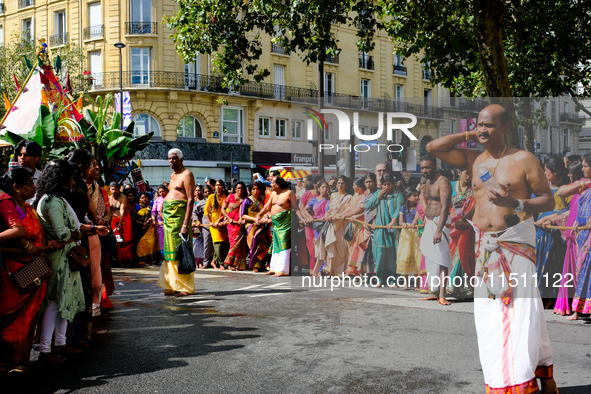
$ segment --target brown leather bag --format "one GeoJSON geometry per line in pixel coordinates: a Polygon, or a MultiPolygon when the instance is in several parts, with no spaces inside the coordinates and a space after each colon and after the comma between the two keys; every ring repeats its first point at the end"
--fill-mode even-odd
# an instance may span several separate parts
{"type": "Polygon", "coordinates": [[[69,251],[68,255],[70,271],[79,271],[89,267],[91,263],[90,260],[90,256],[87,248],[83,246],[76,246],[69,251]]]}
{"type": "Polygon", "coordinates": [[[23,293],[28,293],[40,287],[44,281],[51,277],[52,271],[47,264],[43,256],[34,256],[32,260],[28,262],[23,266],[14,272],[11,272],[5,262],[5,267],[9,274],[14,280],[23,293]]]}

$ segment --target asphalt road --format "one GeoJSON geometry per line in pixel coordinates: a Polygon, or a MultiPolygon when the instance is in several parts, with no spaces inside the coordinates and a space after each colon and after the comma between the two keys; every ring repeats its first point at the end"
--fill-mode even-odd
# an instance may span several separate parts
{"type": "MultiPolygon", "coordinates": [[[[27,373],[0,377],[0,393],[386,393],[484,393],[484,387],[478,354],[471,302],[457,302],[446,308],[433,302],[418,301],[418,292],[389,289],[369,289],[365,291],[332,292],[322,288],[307,292],[291,291],[301,278],[274,278],[258,274],[198,270],[195,275],[197,295],[182,298],[166,297],[156,283],[158,268],[115,269],[116,295],[112,296],[114,321],[100,326],[90,349],[62,365],[36,366],[27,373]]],[[[554,352],[555,377],[562,394],[591,393],[591,319],[569,322],[547,311],[548,329],[554,352]]]]}

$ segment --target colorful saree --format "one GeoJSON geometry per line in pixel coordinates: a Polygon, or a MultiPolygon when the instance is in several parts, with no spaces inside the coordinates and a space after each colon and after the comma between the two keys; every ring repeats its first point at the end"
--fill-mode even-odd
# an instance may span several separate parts
{"type": "MultiPolygon", "coordinates": [[[[577,266],[577,232],[574,230],[561,230],[563,236],[566,244],[566,254],[564,260],[560,285],[557,296],[553,313],[563,315],[569,315],[572,313],[571,306],[571,301],[574,296],[574,288],[577,282],[578,267],[577,266]]],[[[579,204],[579,194],[575,194],[570,201],[570,210],[566,213],[564,213],[557,218],[556,223],[559,226],[573,227],[577,224],[577,220],[579,204]]]]}
{"type": "MultiPolygon", "coordinates": [[[[325,269],[333,276],[341,275],[345,270],[348,259],[348,245],[344,238],[344,233],[347,222],[341,218],[330,222],[324,245],[326,249],[327,258],[325,269]]],[[[328,213],[333,218],[345,212],[352,197],[350,194],[341,194],[338,192],[332,194],[330,209],[328,213]]]]}
{"type": "MultiPolygon", "coordinates": [[[[313,228],[309,226],[305,226],[305,232],[306,244],[308,252],[309,257],[310,271],[314,270],[315,262],[315,249],[314,242],[315,240],[313,228]]],[[[310,201],[315,197],[313,190],[307,190],[303,195],[301,199],[300,204],[301,209],[306,209],[310,201]]]]}
{"type": "MultiPolygon", "coordinates": [[[[552,300],[556,299],[559,288],[552,285],[555,281],[553,279],[555,274],[561,273],[563,266],[566,249],[566,244],[562,237],[561,231],[556,229],[545,229],[542,227],[536,227],[536,246],[538,287],[542,298],[552,300]]],[[[559,187],[551,186],[551,190],[555,198],[555,210],[542,213],[538,216],[538,220],[551,215],[563,213],[565,206],[565,202],[555,195],[559,187]]]]}
{"type": "Polygon", "coordinates": [[[136,249],[137,258],[140,263],[151,263],[159,260],[160,251],[157,239],[156,225],[146,223],[151,217],[151,209],[149,205],[143,206],[140,203],[140,208],[137,212],[135,219],[136,231],[136,237],[138,241],[136,249]]]}
{"type": "MultiPolygon", "coordinates": [[[[260,271],[265,270],[266,266],[270,259],[269,251],[270,241],[268,235],[269,228],[267,224],[259,225],[252,223],[246,227],[246,241],[249,248],[249,267],[260,271]]],[[[252,217],[255,217],[264,208],[264,199],[253,200],[251,196],[243,200],[240,211],[241,217],[245,215],[252,217]]]]}
{"type": "Polygon", "coordinates": [[[452,206],[450,209],[450,217],[452,225],[450,229],[450,250],[452,258],[451,269],[449,275],[450,279],[447,284],[446,294],[459,298],[469,297],[473,294],[473,290],[469,284],[469,278],[473,276],[475,271],[475,253],[474,249],[475,233],[471,225],[466,224],[464,228],[460,229],[454,227],[453,224],[461,220],[475,205],[476,200],[474,199],[471,188],[462,191],[459,185],[460,180],[451,183],[455,193],[452,199],[452,206]],[[468,282],[461,281],[461,286],[455,287],[453,279],[457,277],[464,278],[464,276],[468,278],[468,282]]]}
{"type": "MultiPolygon", "coordinates": [[[[381,285],[388,285],[387,279],[394,276],[397,270],[396,253],[398,247],[397,234],[396,230],[392,230],[377,228],[374,232],[372,251],[375,261],[376,274],[381,285]]],[[[403,202],[403,196],[400,191],[394,190],[392,194],[379,199],[379,192],[376,192],[370,200],[366,204],[366,208],[377,207],[376,226],[385,226],[391,222],[394,217],[397,217],[400,207],[403,202]]]]}
{"type": "Polygon", "coordinates": [[[314,238],[315,264],[313,271],[313,274],[318,274],[324,265],[326,258],[326,252],[323,239],[319,235],[318,229],[321,228],[313,225],[318,220],[323,218],[330,207],[330,199],[319,199],[319,195],[310,200],[307,207],[312,209],[314,214],[313,217],[314,221],[312,225],[312,229],[314,238]]]}
{"type": "MultiPolygon", "coordinates": [[[[239,270],[243,270],[246,269],[246,232],[243,224],[239,224],[227,223],[228,239],[231,246],[224,262],[226,264],[232,266],[239,270]]],[[[237,200],[235,192],[227,197],[225,201],[227,205],[227,213],[230,218],[235,221],[241,221],[241,207],[243,200],[237,200]]]]}
{"type": "MultiPolygon", "coordinates": [[[[366,227],[365,226],[362,237],[363,237],[360,241],[360,246],[363,250],[363,256],[361,257],[361,261],[359,265],[359,271],[367,273],[375,273],[375,262],[372,250],[373,246],[374,229],[366,227]]],[[[375,222],[377,211],[377,206],[367,207],[367,203],[373,198],[374,194],[379,193],[377,189],[373,192],[367,191],[364,200],[363,198],[364,214],[364,222],[370,224],[374,224],[375,222]]]]}
{"type": "MultiPolygon", "coordinates": [[[[32,346],[37,313],[45,296],[46,282],[31,292],[27,293],[22,292],[8,273],[7,268],[13,273],[22,267],[31,259],[26,255],[3,253],[1,264],[7,267],[0,267],[0,364],[4,364],[16,366],[22,361],[28,361],[32,346]]],[[[1,224],[3,228],[25,227],[27,233],[25,239],[37,247],[44,246],[44,230],[35,211],[27,204],[25,215],[7,193],[0,191],[0,214],[1,224]]]]}
{"type": "MultiPolygon", "coordinates": [[[[404,275],[416,275],[419,270],[422,255],[421,255],[417,228],[400,229],[399,247],[397,253],[397,274],[404,275]]],[[[400,214],[402,214],[406,223],[413,223],[417,210],[416,208],[412,209],[402,206],[400,209],[400,214]]]]}
{"type": "MultiPolygon", "coordinates": [[[[357,276],[361,275],[360,266],[365,250],[366,244],[362,246],[362,243],[369,238],[369,229],[363,225],[352,221],[351,224],[353,228],[353,238],[348,245],[349,251],[347,268],[345,272],[348,275],[352,275],[357,276]]],[[[362,194],[355,194],[351,199],[348,206],[349,209],[364,208],[363,202],[367,194],[367,190],[362,194]]]]}
{"type": "MultiPolygon", "coordinates": [[[[573,299],[572,306],[572,311],[586,314],[591,313],[591,253],[588,252],[591,250],[591,237],[589,237],[589,230],[583,230],[578,233],[577,242],[579,248],[576,266],[580,267],[576,276],[577,278],[575,290],[575,295],[573,299]]],[[[577,224],[585,225],[591,216],[591,188],[579,196],[579,204],[577,218],[577,224]]]]}
{"type": "MultiPolygon", "coordinates": [[[[420,277],[420,281],[419,285],[415,284],[415,288],[418,286],[420,293],[423,294],[430,293],[428,286],[426,264],[424,254],[423,256],[421,252],[421,259],[419,267],[418,276],[420,277]]],[[[424,208],[426,205],[426,201],[424,197],[421,197],[418,205],[417,206],[417,212],[420,218],[418,225],[424,224],[425,220],[425,212],[424,208]]],[[[419,242],[423,234],[424,230],[422,226],[418,231],[419,242]]]]}

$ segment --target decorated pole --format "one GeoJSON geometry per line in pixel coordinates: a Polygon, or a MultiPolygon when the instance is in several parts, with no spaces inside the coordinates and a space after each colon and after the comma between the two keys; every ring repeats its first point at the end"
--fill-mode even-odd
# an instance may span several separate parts
{"type": "Polygon", "coordinates": [[[36,67],[32,68],[25,81],[21,86],[16,96],[12,102],[10,107],[5,114],[0,122],[0,130],[5,120],[8,115],[12,110],[12,109],[16,103],[21,94],[24,90],[26,85],[36,69],[36,67]]]}

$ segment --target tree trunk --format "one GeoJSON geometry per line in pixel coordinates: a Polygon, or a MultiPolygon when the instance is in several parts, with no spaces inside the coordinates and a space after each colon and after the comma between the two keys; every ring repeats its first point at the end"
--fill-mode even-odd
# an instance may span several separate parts
{"type": "Polygon", "coordinates": [[[517,125],[511,89],[509,82],[508,71],[505,57],[502,31],[504,18],[507,16],[508,12],[504,2],[500,0],[474,0],[475,28],[481,65],[487,94],[490,98],[491,103],[501,104],[510,114],[510,130],[507,137],[507,142],[510,146],[517,147],[518,143],[517,125]]]}

